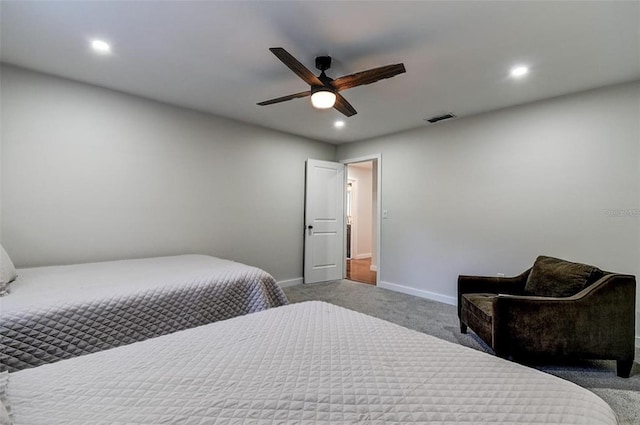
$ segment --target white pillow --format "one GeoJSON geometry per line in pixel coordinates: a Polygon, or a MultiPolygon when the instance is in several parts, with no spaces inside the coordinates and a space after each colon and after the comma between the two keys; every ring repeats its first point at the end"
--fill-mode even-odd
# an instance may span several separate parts
{"type": "Polygon", "coordinates": [[[0,425],[12,425],[11,412],[11,407],[8,400],[6,392],[8,385],[9,374],[7,370],[0,373],[0,425]]]}
{"type": "Polygon", "coordinates": [[[17,276],[16,270],[13,263],[4,249],[0,244],[0,296],[8,294],[9,283],[13,281],[17,276]]]}
{"type": "Polygon", "coordinates": [[[0,425],[12,425],[13,423],[11,419],[10,415],[3,403],[0,403],[0,425]]]}
{"type": "Polygon", "coordinates": [[[0,425],[12,425],[13,423],[11,417],[11,407],[8,400],[6,392],[7,391],[9,375],[8,371],[0,372],[0,425]]]}

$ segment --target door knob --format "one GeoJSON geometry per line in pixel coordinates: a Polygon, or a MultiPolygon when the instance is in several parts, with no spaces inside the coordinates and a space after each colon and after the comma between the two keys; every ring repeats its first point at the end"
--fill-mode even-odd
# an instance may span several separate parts
{"type": "Polygon", "coordinates": [[[309,230],[313,229],[313,226],[312,225],[308,225],[307,228],[307,229],[311,229],[309,230]]]}

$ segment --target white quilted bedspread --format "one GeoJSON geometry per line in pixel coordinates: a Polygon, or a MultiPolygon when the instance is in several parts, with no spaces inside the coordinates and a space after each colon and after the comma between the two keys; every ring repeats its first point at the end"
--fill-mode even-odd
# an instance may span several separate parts
{"type": "Polygon", "coordinates": [[[16,425],[165,424],[197,425],[212,424],[509,424],[616,424],[615,416],[608,405],[594,394],[571,383],[526,367],[404,328],[384,321],[322,302],[308,302],[268,310],[97,353],[13,373],[9,377],[8,395],[16,425]]]}
{"type": "Polygon", "coordinates": [[[287,304],[286,297],[271,275],[263,270],[240,263],[202,255],[178,256],[61,266],[20,269],[18,279],[12,283],[9,295],[0,298],[0,370],[14,371],[98,351],[277,306],[287,304]]]}

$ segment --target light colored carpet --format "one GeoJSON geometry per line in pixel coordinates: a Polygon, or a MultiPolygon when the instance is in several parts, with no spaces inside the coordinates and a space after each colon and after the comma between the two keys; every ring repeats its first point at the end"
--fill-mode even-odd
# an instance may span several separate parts
{"type": "MultiPolygon", "coordinates": [[[[346,280],[289,287],[284,290],[291,303],[313,300],[321,300],[386,320],[415,330],[482,351],[492,353],[491,349],[471,331],[467,334],[460,333],[456,307],[441,303],[346,280]]],[[[636,361],[633,366],[631,377],[627,379],[616,377],[615,361],[581,361],[568,364],[538,365],[532,367],[563,378],[591,390],[607,401],[618,416],[622,425],[640,424],[640,349],[636,348],[636,361]]]]}
{"type": "Polygon", "coordinates": [[[636,425],[640,424],[640,391],[610,389],[606,388],[590,388],[590,389],[608,403],[616,413],[619,419],[619,425],[636,425]]]}

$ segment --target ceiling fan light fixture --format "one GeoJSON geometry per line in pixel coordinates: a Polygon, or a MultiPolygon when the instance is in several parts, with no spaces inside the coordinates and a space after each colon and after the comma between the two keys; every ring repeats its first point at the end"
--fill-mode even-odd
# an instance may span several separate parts
{"type": "Polygon", "coordinates": [[[314,108],[321,109],[327,109],[331,108],[335,105],[336,99],[336,93],[324,87],[313,91],[311,98],[311,102],[314,108]]]}
{"type": "Polygon", "coordinates": [[[257,103],[257,105],[264,106],[309,96],[313,107],[319,109],[325,109],[334,108],[348,118],[358,113],[353,107],[340,93],[344,90],[372,83],[384,79],[390,78],[407,71],[402,63],[374,68],[333,79],[324,73],[330,68],[331,60],[330,56],[321,56],[316,58],[316,66],[321,72],[319,76],[315,75],[282,47],[274,47],[269,49],[277,58],[301,79],[310,86],[310,90],[257,103]]]}

